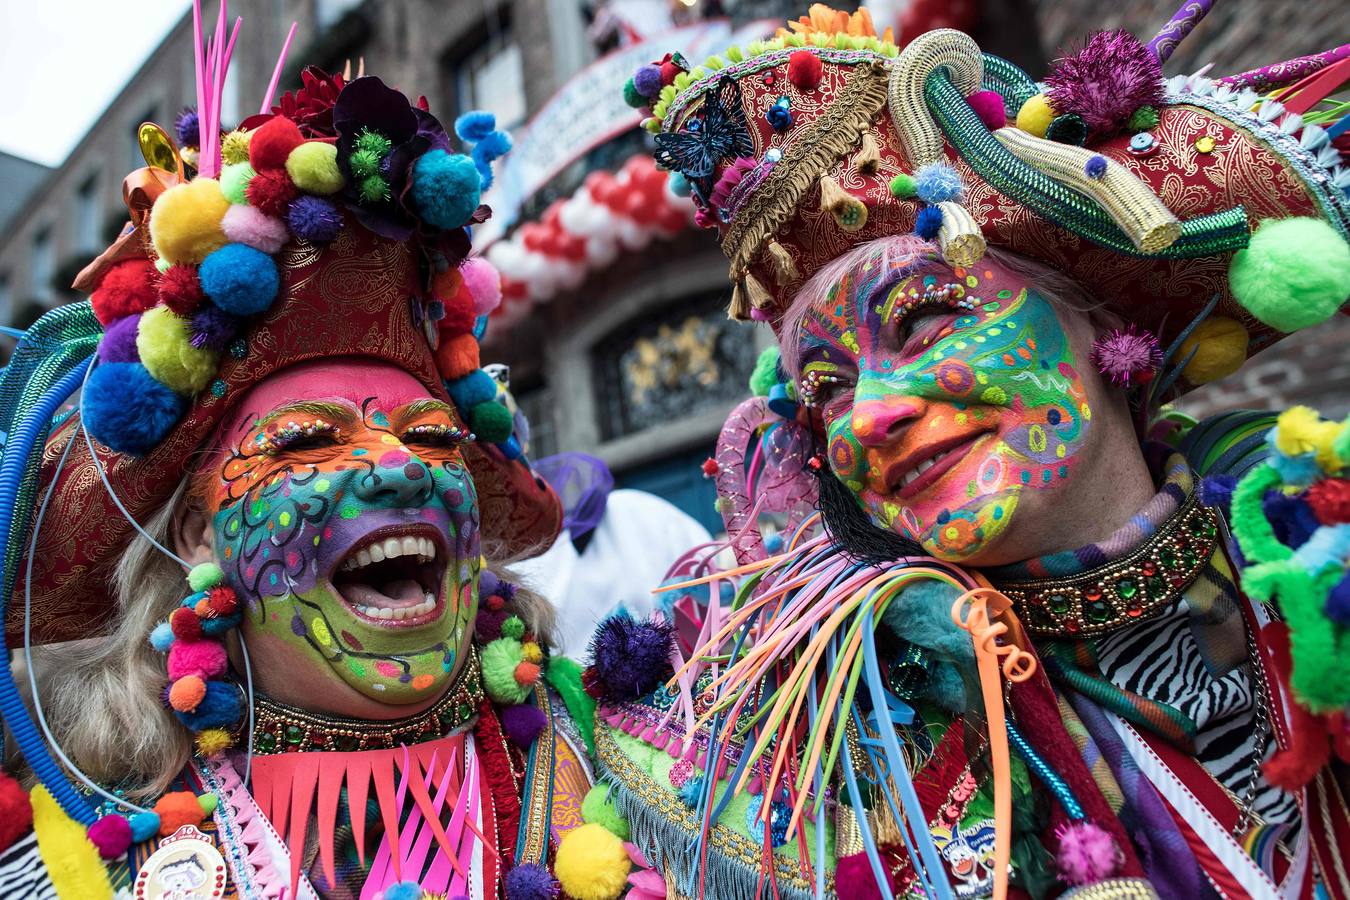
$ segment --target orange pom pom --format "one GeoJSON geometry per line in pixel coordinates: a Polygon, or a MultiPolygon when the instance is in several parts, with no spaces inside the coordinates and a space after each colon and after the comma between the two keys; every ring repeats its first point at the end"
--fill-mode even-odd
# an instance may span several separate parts
{"type": "Polygon", "coordinates": [[[441,376],[447,380],[455,380],[480,369],[478,341],[470,334],[461,334],[441,341],[436,353],[436,362],[441,376]]]}
{"type": "Polygon", "coordinates": [[[537,682],[540,676],[540,666],[534,663],[526,661],[521,661],[516,667],[514,671],[514,677],[517,683],[526,687],[531,686],[537,682]]]}
{"type": "Polygon", "coordinates": [[[216,615],[211,609],[208,600],[203,598],[194,605],[193,610],[199,618],[212,618],[216,615]]]}
{"type": "Polygon", "coordinates": [[[153,810],[160,818],[159,835],[169,836],[185,825],[199,825],[205,816],[196,795],[189,791],[180,791],[164,794],[154,806],[153,810]]]}
{"type": "Polygon", "coordinates": [[[201,677],[194,675],[189,675],[176,680],[170,688],[169,697],[170,706],[177,711],[185,713],[195,711],[206,694],[206,686],[204,681],[201,677]]]}

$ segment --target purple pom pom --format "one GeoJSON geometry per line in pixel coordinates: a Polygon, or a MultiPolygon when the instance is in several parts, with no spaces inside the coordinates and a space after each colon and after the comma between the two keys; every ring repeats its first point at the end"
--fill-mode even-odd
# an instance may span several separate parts
{"type": "Polygon", "coordinates": [[[1101,178],[1107,172],[1107,162],[1106,158],[1099,154],[1092,156],[1087,162],[1085,166],[1085,174],[1089,177],[1095,179],[1101,178]]]}
{"type": "Polygon", "coordinates": [[[930,240],[936,237],[942,225],[943,217],[941,209],[936,206],[926,206],[920,210],[916,219],[914,231],[919,237],[930,240]]]}
{"type": "Polygon", "coordinates": [[[1329,592],[1324,609],[1327,616],[1334,621],[1343,626],[1350,626],[1350,576],[1345,576],[1329,592]]]}
{"type": "Polygon", "coordinates": [[[291,202],[287,215],[287,222],[291,232],[296,238],[316,243],[329,243],[337,237],[342,227],[342,217],[340,212],[332,202],[320,197],[309,195],[304,195],[291,202]]]}
{"type": "Polygon", "coordinates": [[[506,900],[556,900],[560,895],[560,888],[557,882],[544,866],[536,863],[529,863],[515,866],[506,876],[504,885],[506,900]]]}
{"type": "Polygon", "coordinates": [[[663,86],[660,66],[653,64],[648,64],[637,69],[633,76],[633,84],[639,94],[646,99],[653,100],[658,97],[663,86]]]}
{"type": "Polygon", "coordinates": [[[1277,490],[1271,490],[1266,493],[1263,499],[1263,513],[1269,522],[1277,539],[1290,548],[1297,549],[1303,546],[1320,525],[1312,508],[1302,497],[1287,495],[1277,490]]]}
{"type": "Polygon", "coordinates": [[[1203,505],[1226,512],[1231,504],[1232,495],[1237,482],[1236,476],[1224,474],[1205,476],[1200,483],[1198,495],[1199,502],[1203,505]]]}
{"type": "Polygon", "coordinates": [[[510,603],[514,598],[518,587],[512,582],[500,581],[498,589],[499,595],[503,597],[504,601],[510,603]]]}
{"type": "Polygon", "coordinates": [[[535,740],[546,725],[546,718],[543,712],[532,704],[520,704],[506,707],[501,710],[500,718],[502,726],[513,743],[523,749],[528,748],[535,740]]]}
{"type": "Polygon", "coordinates": [[[200,128],[198,115],[195,109],[188,107],[180,112],[175,121],[175,135],[180,147],[200,147],[200,128]]]}
{"type": "Polygon", "coordinates": [[[98,346],[99,361],[104,363],[121,362],[135,363],[140,361],[136,340],[140,314],[117,319],[106,327],[104,336],[98,346]]]}
{"type": "Polygon", "coordinates": [[[480,598],[485,598],[498,593],[501,582],[497,575],[488,569],[484,569],[480,572],[479,579],[479,594],[480,598]]]}
{"type": "Polygon", "coordinates": [[[632,701],[654,690],[671,672],[670,658],[673,647],[673,627],[663,619],[655,618],[640,623],[625,615],[614,615],[601,623],[591,641],[590,655],[606,700],[613,702],[632,701]]]}
{"type": "Polygon", "coordinates": [[[1123,330],[1117,329],[1094,341],[1090,357],[1097,370],[1117,385],[1122,386],[1149,381],[1162,361],[1162,351],[1157,341],[1151,333],[1137,329],[1132,325],[1123,330]]]}
{"type": "Polygon", "coordinates": [[[190,327],[190,343],[194,348],[222,351],[238,331],[238,319],[211,303],[203,303],[192,317],[190,327]]]}
{"type": "Polygon", "coordinates": [[[1045,80],[1047,98],[1055,111],[1079,115],[1092,134],[1107,134],[1125,129],[1133,112],[1141,107],[1159,105],[1164,100],[1161,66],[1155,55],[1133,35],[1123,30],[1097,32],[1089,38],[1082,50],[1059,60],[1045,80]]]}
{"type": "Polygon", "coordinates": [[[488,643],[501,637],[502,625],[508,615],[507,610],[491,610],[480,607],[475,624],[475,636],[480,643],[488,643]]]}

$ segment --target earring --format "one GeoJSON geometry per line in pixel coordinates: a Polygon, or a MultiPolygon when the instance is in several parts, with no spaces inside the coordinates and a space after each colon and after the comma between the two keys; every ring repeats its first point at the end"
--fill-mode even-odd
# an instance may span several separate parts
{"type": "Polygon", "coordinates": [[[1118,386],[1144,385],[1154,378],[1163,358],[1162,350],[1154,335],[1131,324],[1123,330],[1115,329],[1094,341],[1091,353],[1091,361],[1100,373],[1118,386]]]}

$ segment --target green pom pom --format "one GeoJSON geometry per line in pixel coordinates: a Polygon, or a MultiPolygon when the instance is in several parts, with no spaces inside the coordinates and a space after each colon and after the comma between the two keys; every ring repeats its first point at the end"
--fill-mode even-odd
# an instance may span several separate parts
{"type": "Polygon", "coordinates": [[[494,401],[487,401],[473,406],[469,412],[469,427],[478,440],[493,443],[503,443],[511,437],[513,428],[513,418],[511,412],[503,405],[494,401]]]}
{"type": "Polygon", "coordinates": [[[597,784],[592,787],[583,800],[581,812],[584,822],[599,824],[623,841],[628,841],[630,834],[629,823],[618,811],[610,799],[610,786],[605,784],[597,784]]]}
{"type": "Polygon", "coordinates": [[[632,78],[628,78],[623,87],[623,97],[626,104],[635,109],[639,109],[647,106],[648,100],[639,93],[632,78]]]}
{"type": "Polygon", "coordinates": [[[894,177],[889,184],[889,189],[892,195],[901,199],[908,199],[916,196],[916,187],[914,179],[911,174],[901,173],[894,177]]]}
{"type": "Polygon", "coordinates": [[[224,578],[221,568],[213,562],[205,562],[197,565],[190,570],[187,577],[188,583],[194,592],[206,591],[220,584],[224,578]]]}
{"type": "Polygon", "coordinates": [[[383,135],[364,126],[359,133],[355,142],[358,151],[365,151],[373,154],[377,157],[383,157],[391,151],[392,147],[391,141],[383,135]]]}
{"type": "Polygon", "coordinates": [[[779,347],[771,346],[762,351],[757,360],[749,380],[749,386],[752,393],[756,396],[768,396],[771,388],[779,382],[778,367],[780,356],[779,347]]]}
{"type": "Polygon", "coordinates": [[[222,193],[231,204],[238,205],[243,205],[247,204],[246,189],[256,173],[248,161],[223,166],[220,176],[220,185],[222,193]]]}
{"type": "Polygon", "coordinates": [[[1265,222],[1257,229],[1248,246],[1234,255],[1229,271],[1230,290],[1239,303],[1264,324],[1287,333],[1321,323],[1331,317],[1350,295],[1350,245],[1324,220],[1304,216],[1265,222]]]}
{"type": "Polygon", "coordinates": [[[515,677],[515,670],[523,658],[521,641],[504,637],[490,642],[481,652],[481,666],[484,687],[490,698],[498,703],[513,704],[522,703],[530,693],[532,687],[519,685],[515,677]]]}
{"type": "Polygon", "coordinates": [[[390,200],[390,186],[386,179],[378,175],[372,175],[360,180],[359,199],[363,204],[376,204],[390,200]]]}
{"type": "Polygon", "coordinates": [[[1155,107],[1146,105],[1137,109],[1132,113],[1128,123],[1128,128],[1135,132],[1149,130],[1157,126],[1159,122],[1159,113],[1155,107]]]}
{"type": "Polygon", "coordinates": [[[379,175],[381,157],[372,151],[357,150],[348,157],[348,165],[354,177],[358,179],[363,179],[379,175]]]}
{"type": "Polygon", "coordinates": [[[208,792],[197,796],[197,800],[204,814],[208,816],[213,814],[217,806],[218,800],[217,795],[213,792],[208,792]]]}
{"type": "Polygon", "coordinates": [[[522,638],[525,632],[525,628],[523,620],[518,616],[513,615],[505,619],[502,624],[501,629],[502,636],[519,640],[522,638]]]}

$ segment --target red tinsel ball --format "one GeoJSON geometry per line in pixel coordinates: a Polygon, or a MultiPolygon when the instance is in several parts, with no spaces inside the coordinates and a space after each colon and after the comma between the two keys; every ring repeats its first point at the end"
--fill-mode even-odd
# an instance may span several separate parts
{"type": "Polygon", "coordinates": [[[807,50],[798,50],[789,55],[788,74],[789,81],[798,88],[805,91],[814,90],[820,83],[823,73],[823,66],[819,58],[813,53],[807,50]]]}
{"type": "Polygon", "coordinates": [[[214,615],[227,616],[234,613],[238,605],[237,595],[231,587],[221,586],[213,589],[208,593],[207,602],[214,615]]]}
{"type": "Polygon", "coordinates": [[[186,317],[191,315],[205,299],[205,295],[201,287],[197,271],[193,266],[173,265],[160,275],[157,284],[158,294],[162,303],[180,316],[186,317]]]}
{"type": "Polygon", "coordinates": [[[304,139],[298,126],[290,119],[277,115],[255,130],[249,142],[250,163],[259,174],[268,169],[284,169],[288,156],[304,139]]]}
{"type": "Polygon", "coordinates": [[[246,189],[246,197],[249,204],[268,216],[283,218],[287,215],[290,203],[298,196],[298,191],[284,170],[259,171],[250,181],[246,189]]]}
{"type": "Polygon", "coordinates": [[[155,283],[157,272],[153,264],[147,259],[130,259],[115,264],[105,273],[90,298],[94,314],[101,324],[106,325],[117,319],[147,310],[156,305],[157,297],[155,283]]]}
{"type": "Polygon", "coordinates": [[[201,621],[192,609],[180,607],[170,615],[170,626],[175,637],[180,640],[187,641],[199,640],[202,636],[201,621]]]}
{"type": "Polygon", "coordinates": [[[718,463],[714,458],[710,457],[702,463],[702,472],[705,477],[712,477],[716,475],[720,472],[720,467],[718,463]]]}
{"type": "Polygon", "coordinates": [[[32,821],[32,810],[29,795],[15,779],[4,772],[0,772],[0,852],[6,850],[30,829],[32,821]]]}
{"type": "Polygon", "coordinates": [[[1306,499],[1318,520],[1323,525],[1350,524],[1350,480],[1343,478],[1327,478],[1319,481],[1310,486],[1306,494],[1306,499]]]}
{"type": "Polygon", "coordinates": [[[584,691],[592,698],[598,700],[604,696],[606,691],[604,684],[596,668],[592,666],[582,671],[582,683],[584,691]]]}

